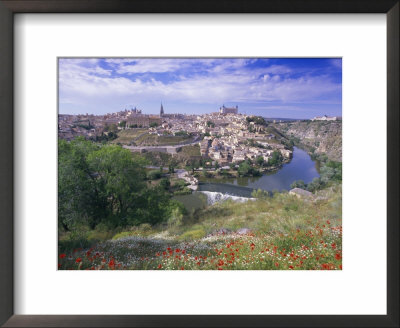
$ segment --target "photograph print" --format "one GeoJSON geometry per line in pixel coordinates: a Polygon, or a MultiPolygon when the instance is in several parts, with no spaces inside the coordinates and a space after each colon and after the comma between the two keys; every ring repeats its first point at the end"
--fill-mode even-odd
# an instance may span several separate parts
{"type": "Polygon", "coordinates": [[[99,58],[59,57],[58,66],[58,270],[342,270],[342,58],[99,58]]]}

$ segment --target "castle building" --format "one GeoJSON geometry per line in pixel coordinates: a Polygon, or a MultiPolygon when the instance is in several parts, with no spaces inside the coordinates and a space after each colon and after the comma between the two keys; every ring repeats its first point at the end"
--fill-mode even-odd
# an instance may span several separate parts
{"type": "Polygon", "coordinates": [[[225,106],[224,104],[221,108],[220,106],[219,112],[222,114],[238,114],[238,108],[237,104],[236,107],[225,107],[225,106]]]}

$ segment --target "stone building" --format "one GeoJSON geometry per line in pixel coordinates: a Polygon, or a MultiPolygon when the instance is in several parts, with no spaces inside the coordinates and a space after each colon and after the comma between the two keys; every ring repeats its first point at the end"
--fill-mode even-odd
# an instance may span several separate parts
{"type": "Polygon", "coordinates": [[[226,107],[224,104],[221,108],[220,106],[219,112],[222,114],[238,114],[238,106],[234,107],[226,107]]]}

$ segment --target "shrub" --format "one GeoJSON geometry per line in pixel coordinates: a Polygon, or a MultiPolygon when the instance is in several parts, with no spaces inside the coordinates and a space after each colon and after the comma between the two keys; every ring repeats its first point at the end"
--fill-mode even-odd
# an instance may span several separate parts
{"type": "Polygon", "coordinates": [[[152,228],[150,224],[148,223],[142,223],[144,224],[140,224],[139,229],[140,231],[144,232],[148,232],[152,230],[152,228]]]}
{"type": "Polygon", "coordinates": [[[290,186],[290,188],[293,188],[291,189],[297,188],[306,189],[307,186],[303,180],[297,180],[293,182],[290,186]]]}
{"type": "Polygon", "coordinates": [[[251,195],[254,198],[265,198],[269,196],[269,192],[261,189],[256,189],[258,190],[253,190],[253,191],[251,195]]]}
{"type": "Polygon", "coordinates": [[[190,230],[182,234],[179,238],[181,240],[189,240],[200,239],[204,237],[206,233],[205,232],[201,227],[200,229],[192,230],[190,230]]]}
{"type": "Polygon", "coordinates": [[[177,227],[181,225],[183,221],[183,215],[180,209],[179,208],[175,208],[171,211],[171,215],[168,221],[168,225],[170,228],[173,227],[177,227]]]}
{"type": "Polygon", "coordinates": [[[192,193],[192,190],[186,187],[183,188],[183,189],[175,191],[174,194],[176,196],[183,195],[187,195],[192,193]]]}
{"type": "Polygon", "coordinates": [[[137,234],[133,231],[124,231],[119,233],[118,233],[112,237],[112,240],[115,240],[127,237],[136,235],[137,234]]]}
{"type": "Polygon", "coordinates": [[[161,177],[161,172],[158,170],[154,170],[150,171],[147,175],[148,179],[153,180],[160,179],[161,177]]]}

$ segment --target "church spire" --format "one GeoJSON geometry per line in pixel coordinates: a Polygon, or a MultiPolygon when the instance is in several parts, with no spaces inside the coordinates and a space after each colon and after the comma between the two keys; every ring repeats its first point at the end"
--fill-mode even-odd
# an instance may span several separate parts
{"type": "Polygon", "coordinates": [[[163,106],[161,101],[160,113],[160,117],[162,117],[164,115],[164,111],[163,106]]]}

